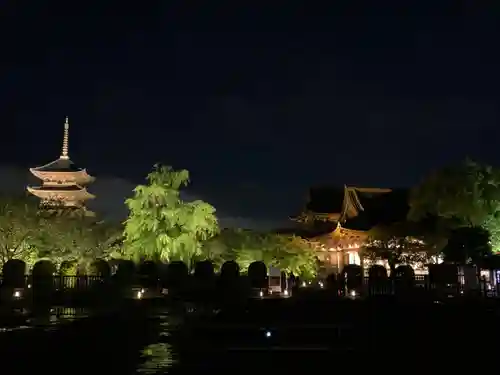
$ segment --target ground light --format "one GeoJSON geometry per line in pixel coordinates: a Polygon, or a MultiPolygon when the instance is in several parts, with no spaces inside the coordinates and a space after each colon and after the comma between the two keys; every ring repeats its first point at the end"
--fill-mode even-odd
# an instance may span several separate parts
{"type": "Polygon", "coordinates": [[[272,335],[273,334],[269,331],[266,331],[265,334],[266,338],[270,338],[272,335]]]}
{"type": "Polygon", "coordinates": [[[20,298],[21,296],[21,292],[16,290],[15,292],[14,290],[13,297],[16,298],[20,298]]]}

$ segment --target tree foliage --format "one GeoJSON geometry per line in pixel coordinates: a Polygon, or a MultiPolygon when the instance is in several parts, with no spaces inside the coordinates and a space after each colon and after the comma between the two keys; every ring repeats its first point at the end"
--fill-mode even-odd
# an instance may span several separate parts
{"type": "Polygon", "coordinates": [[[430,262],[432,257],[438,254],[443,244],[432,236],[416,223],[408,222],[405,221],[389,225],[377,226],[369,231],[367,240],[363,250],[363,256],[368,259],[373,261],[380,260],[386,260],[392,272],[395,270],[397,265],[408,265],[417,264],[424,265],[430,262]]]}
{"type": "Polygon", "coordinates": [[[481,264],[485,259],[491,255],[492,251],[490,240],[490,235],[489,231],[481,227],[461,227],[452,231],[447,244],[443,250],[444,259],[447,261],[462,264],[481,264]]]}
{"type": "Polygon", "coordinates": [[[409,219],[417,221],[430,216],[440,218],[450,230],[462,227],[482,227],[490,232],[493,248],[498,249],[500,245],[500,171],[490,166],[480,164],[471,160],[467,160],[460,164],[444,168],[429,175],[420,185],[413,189],[410,200],[410,206],[409,219]]]}
{"type": "Polygon", "coordinates": [[[188,263],[201,253],[201,244],[216,234],[219,229],[214,207],[203,201],[184,202],[180,197],[180,189],[189,183],[189,173],[185,170],[175,171],[170,167],[157,165],[147,177],[147,184],[137,186],[134,190],[134,196],[126,201],[130,214],[125,223],[124,236],[125,253],[130,257],[170,261],[179,259],[188,263]]]}
{"type": "Polygon", "coordinates": [[[10,197],[2,196],[0,199],[0,261],[2,265],[10,259],[20,259],[32,266],[38,257],[37,251],[41,243],[41,235],[48,226],[46,219],[37,216],[38,206],[36,201],[22,197],[10,197]]]}
{"type": "Polygon", "coordinates": [[[221,265],[224,261],[233,260],[237,262],[241,270],[245,272],[251,263],[257,261],[262,261],[268,266],[274,266],[286,272],[304,276],[311,277],[315,275],[317,271],[317,260],[315,256],[315,246],[311,242],[295,236],[289,236],[271,233],[262,233],[248,230],[236,229],[223,230],[220,235],[206,243],[206,249],[203,254],[208,254],[215,263],[221,265]]]}
{"type": "Polygon", "coordinates": [[[41,235],[43,242],[39,252],[39,257],[44,258],[48,258],[57,264],[61,264],[63,261],[76,262],[82,265],[87,266],[97,259],[106,259],[114,255],[119,251],[119,247],[121,243],[122,229],[121,227],[108,224],[108,223],[83,217],[77,217],[67,218],[56,216],[47,221],[49,230],[44,231],[41,235]]]}
{"type": "Polygon", "coordinates": [[[38,201],[24,196],[16,197],[0,196],[0,265],[11,259],[18,259],[24,261],[30,268],[38,259],[47,259],[59,265],[64,261],[88,262],[97,258],[106,258],[116,247],[116,240],[123,234],[120,229],[103,222],[98,223],[89,218],[61,215],[41,215],[38,209],[38,201]]]}

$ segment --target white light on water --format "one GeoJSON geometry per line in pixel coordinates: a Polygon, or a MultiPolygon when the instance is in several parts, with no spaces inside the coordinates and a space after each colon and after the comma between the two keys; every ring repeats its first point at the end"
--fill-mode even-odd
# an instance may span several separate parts
{"type": "Polygon", "coordinates": [[[260,291],[259,294],[260,297],[263,297],[263,291],[260,291]]]}

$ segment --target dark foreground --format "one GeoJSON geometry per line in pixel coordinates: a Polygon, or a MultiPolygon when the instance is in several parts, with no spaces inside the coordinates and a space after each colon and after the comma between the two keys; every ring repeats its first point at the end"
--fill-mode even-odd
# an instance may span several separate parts
{"type": "Polygon", "coordinates": [[[39,320],[40,326],[0,333],[0,358],[3,368],[10,374],[50,373],[56,374],[132,374],[137,372],[156,373],[202,373],[207,371],[230,370],[234,373],[259,373],[293,372],[301,368],[312,373],[349,366],[360,369],[374,364],[392,367],[391,363],[401,363],[402,358],[412,368],[428,369],[428,365],[462,363],[491,361],[497,350],[500,306],[494,300],[467,301],[455,299],[443,304],[430,301],[400,301],[389,299],[326,301],[319,298],[275,300],[251,301],[246,305],[223,309],[216,309],[191,305],[163,307],[153,301],[138,301],[124,305],[113,311],[94,312],[90,317],[49,325],[39,320]]]}

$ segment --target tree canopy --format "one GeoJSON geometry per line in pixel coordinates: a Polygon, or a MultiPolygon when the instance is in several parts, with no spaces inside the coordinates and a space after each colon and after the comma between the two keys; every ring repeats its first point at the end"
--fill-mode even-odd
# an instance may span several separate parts
{"type": "Polygon", "coordinates": [[[134,197],[125,200],[130,212],[128,218],[125,222],[124,239],[125,253],[131,257],[166,261],[181,260],[189,264],[195,257],[201,253],[201,244],[218,233],[219,229],[214,207],[204,201],[198,200],[191,202],[184,202],[180,196],[180,189],[189,183],[189,172],[185,170],[177,171],[168,166],[156,165],[153,170],[147,177],[147,184],[137,186],[134,190],[134,197]]]}
{"type": "Polygon", "coordinates": [[[66,218],[54,217],[47,223],[51,229],[44,234],[43,238],[45,242],[39,253],[39,257],[44,258],[49,258],[56,263],[59,264],[64,261],[74,261],[86,266],[90,264],[97,259],[106,259],[116,254],[119,250],[120,241],[123,231],[120,226],[116,226],[86,218],[81,217],[66,218]]]}
{"type": "Polygon", "coordinates": [[[219,236],[215,237],[210,241],[205,244],[205,254],[219,265],[228,260],[233,260],[238,263],[242,271],[246,271],[251,263],[257,261],[262,261],[268,266],[274,266],[286,272],[313,278],[317,271],[317,261],[315,255],[315,247],[313,243],[299,237],[272,233],[265,233],[247,230],[237,229],[228,229],[221,232],[219,236]]]}
{"type": "Polygon", "coordinates": [[[38,209],[37,201],[23,197],[14,197],[0,196],[0,261],[2,265],[10,259],[19,259],[24,261],[31,266],[38,257],[37,250],[42,242],[43,228],[46,228],[46,221],[37,215],[38,209]]]}
{"type": "Polygon", "coordinates": [[[81,217],[67,217],[63,215],[40,215],[37,200],[24,196],[0,196],[0,265],[11,259],[18,259],[24,261],[30,266],[40,259],[49,259],[58,265],[64,261],[90,261],[97,258],[106,258],[112,251],[114,242],[121,234],[120,229],[105,223],[98,223],[94,220],[81,217]]]}
{"type": "Polygon", "coordinates": [[[404,221],[389,225],[377,226],[369,231],[367,240],[363,250],[364,257],[373,261],[380,260],[385,260],[393,272],[397,265],[421,264],[422,266],[430,262],[432,257],[438,254],[440,250],[444,245],[439,238],[435,238],[418,223],[404,221]]]}
{"type": "Polygon", "coordinates": [[[452,230],[447,244],[443,250],[444,259],[447,261],[462,264],[481,264],[491,255],[492,251],[489,231],[481,227],[462,227],[452,230]]]}
{"type": "Polygon", "coordinates": [[[409,219],[416,221],[429,217],[439,218],[449,231],[462,227],[480,227],[489,231],[493,248],[498,251],[500,247],[500,171],[490,166],[480,164],[471,160],[466,160],[465,162],[438,170],[426,177],[421,184],[413,189],[410,200],[409,219]]]}

